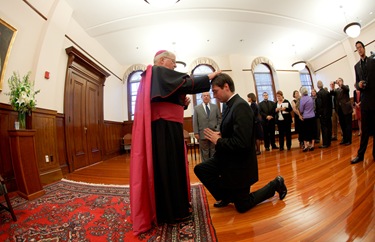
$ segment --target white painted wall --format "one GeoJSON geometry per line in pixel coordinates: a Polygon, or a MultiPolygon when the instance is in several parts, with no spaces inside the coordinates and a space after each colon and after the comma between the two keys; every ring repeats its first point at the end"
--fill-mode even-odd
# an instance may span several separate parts
{"type": "MultiPolygon", "coordinates": [[[[35,82],[35,87],[42,91],[37,95],[38,107],[57,111],[62,114],[64,110],[63,104],[67,58],[65,48],[75,45],[64,35],[69,37],[93,57],[93,61],[97,63],[111,75],[106,81],[104,91],[104,120],[119,121],[128,120],[127,113],[126,84],[120,82],[127,67],[122,66],[81,28],[72,18],[72,10],[64,0],[47,0],[41,1],[33,0],[29,1],[40,12],[47,17],[46,21],[22,1],[8,0],[0,0],[0,15],[2,19],[17,29],[17,35],[9,59],[3,84],[3,90],[0,94],[0,103],[9,103],[9,96],[5,95],[9,90],[7,81],[14,71],[18,71],[22,75],[32,70],[32,77],[35,82]],[[49,80],[44,79],[44,71],[48,71],[52,74],[49,80]]],[[[354,46],[356,41],[360,40],[366,44],[374,41],[375,22],[364,27],[358,39],[348,39],[333,46],[329,47],[313,59],[308,62],[313,74],[314,86],[317,80],[322,80],[325,86],[338,77],[342,77],[352,90],[354,82],[354,65],[359,59],[354,46]]],[[[247,99],[247,94],[255,91],[253,76],[252,72],[242,70],[251,68],[251,63],[258,56],[248,56],[245,53],[227,56],[207,56],[216,62],[221,69],[228,70],[236,85],[236,91],[242,98],[247,99]]],[[[292,92],[300,87],[299,73],[294,71],[288,64],[271,59],[276,70],[274,74],[276,90],[282,90],[286,99],[292,100],[292,92]]],[[[375,50],[375,42],[366,47],[367,54],[375,50]]],[[[185,116],[192,116],[193,108],[191,104],[189,109],[185,112],[185,116]]],[[[188,66],[194,60],[185,60],[188,66]]],[[[150,62],[145,64],[151,64],[152,56],[150,62]]]]}
{"type": "Polygon", "coordinates": [[[21,76],[30,71],[32,72],[32,78],[35,82],[35,90],[42,90],[37,96],[37,107],[53,110],[63,114],[63,106],[67,56],[65,49],[73,45],[65,35],[69,36],[73,40],[93,57],[95,62],[108,72],[112,72],[110,77],[106,81],[104,91],[104,116],[105,120],[119,121],[124,121],[124,109],[125,105],[123,96],[124,94],[121,79],[124,68],[115,61],[102,47],[102,46],[85,33],[81,27],[71,18],[72,14],[72,10],[68,4],[62,0],[44,0],[43,4],[39,1],[33,1],[32,4],[48,19],[46,21],[22,1],[0,0],[0,15],[2,19],[17,29],[17,34],[11,52],[4,77],[3,86],[3,90],[0,94],[0,103],[9,103],[9,96],[5,95],[9,90],[7,81],[14,71],[18,71],[21,76]],[[50,79],[44,79],[44,71],[50,71],[50,79]]]}

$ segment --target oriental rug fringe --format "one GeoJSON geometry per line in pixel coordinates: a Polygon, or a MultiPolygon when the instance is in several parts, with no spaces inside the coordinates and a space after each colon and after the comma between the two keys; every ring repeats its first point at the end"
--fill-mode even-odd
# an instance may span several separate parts
{"type": "Polygon", "coordinates": [[[192,185],[191,189],[193,212],[190,220],[173,225],[165,224],[153,228],[145,233],[134,237],[130,215],[129,186],[90,184],[63,180],[43,187],[47,194],[32,201],[28,201],[18,196],[13,197],[11,201],[17,217],[18,221],[14,222],[8,212],[0,211],[0,241],[40,241],[49,242],[58,241],[81,242],[92,241],[96,242],[105,241],[109,242],[126,241],[199,241],[206,242],[217,241],[215,230],[210,217],[205,190],[201,184],[192,185]]]}

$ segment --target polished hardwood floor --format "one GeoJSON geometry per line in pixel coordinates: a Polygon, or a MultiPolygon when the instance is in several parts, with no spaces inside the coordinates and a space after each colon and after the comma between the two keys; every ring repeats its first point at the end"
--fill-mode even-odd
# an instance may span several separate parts
{"type": "MultiPolygon", "coordinates": [[[[375,178],[375,163],[372,157],[372,139],[371,137],[364,161],[354,165],[350,165],[350,160],[355,156],[359,145],[359,137],[353,133],[353,143],[349,146],[339,145],[339,141],[333,141],[331,147],[324,149],[319,149],[317,144],[314,151],[304,153],[298,146],[298,141],[294,138],[292,150],[288,151],[273,150],[268,152],[264,151],[258,156],[259,174],[259,181],[250,189],[255,190],[263,186],[278,175],[282,175],[288,188],[288,194],[284,200],[280,201],[277,195],[245,213],[241,214],[236,211],[233,205],[223,208],[213,208],[214,199],[207,191],[207,195],[212,220],[216,231],[218,241],[375,241],[375,206],[374,202],[375,194],[374,190],[375,178]]],[[[129,184],[129,154],[125,154],[67,175],[66,179],[93,183],[116,184],[129,184]]],[[[199,182],[193,172],[193,167],[199,162],[199,154],[196,161],[189,153],[191,183],[199,182]]]]}

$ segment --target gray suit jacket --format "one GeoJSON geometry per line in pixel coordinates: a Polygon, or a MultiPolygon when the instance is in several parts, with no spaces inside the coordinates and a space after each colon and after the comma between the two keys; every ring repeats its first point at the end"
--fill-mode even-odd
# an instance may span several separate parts
{"type": "Polygon", "coordinates": [[[218,108],[216,104],[209,103],[210,111],[210,115],[207,119],[207,115],[205,109],[204,103],[201,104],[194,107],[193,124],[194,135],[195,134],[199,134],[200,139],[205,139],[204,134],[204,130],[205,128],[209,128],[215,131],[219,131],[220,126],[221,122],[221,115],[218,108]]]}

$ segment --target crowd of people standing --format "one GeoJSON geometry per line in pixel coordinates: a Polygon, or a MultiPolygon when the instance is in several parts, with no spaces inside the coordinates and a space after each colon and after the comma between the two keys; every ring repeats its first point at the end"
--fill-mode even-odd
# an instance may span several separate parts
{"type": "MultiPolygon", "coordinates": [[[[330,83],[330,90],[324,88],[322,80],[317,82],[318,92],[313,89],[309,96],[308,88],[304,86],[294,91],[292,105],[280,90],[276,92],[276,103],[270,100],[267,92],[262,93],[263,99],[258,106],[254,92],[248,95],[248,105],[235,91],[234,82],[230,76],[217,71],[204,76],[192,78],[184,73],[176,72],[176,55],[166,50],[158,51],[154,57],[154,65],[149,65],[143,74],[137,97],[136,113],[133,126],[133,143],[131,152],[130,179],[131,207],[134,233],[138,234],[146,231],[157,223],[176,223],[190,218],[191,214],[189,173],[183,134],[183,111],[192,101],[185,94],[202,93],[203,103],[195,108],[195,135],[202,143],[200,149],[205,161],[195,166],[194,171],[196,175],[217,201],[213,206],[219,208],[234,202],[236,210],[243,213],[278,193],[280,201],[286,197],[287,189],[283,177],[279,175],[263,187],[250,193],[250,187],[258,181],[258,172],[257,155],[261,154],[260,149],[260,140],[264,140],[265,151],[276,150],[284,151],[285,143],[288,151],[292,148],[292,123],[294,122],[300,148],[305,152],[315,150],[315,140],[320,140],[320,132],[322,137],[322,143],[318,148],[328,148],[337,137],[334,113],[338,115],[342,136],[341,145],[352,145],[352,114],[354,110],[358,123],[361,140],[357,155],[350,163],[354,164],[363,161],[369,137],[374,135],[375,107],[375,60],[366,56],[364,43],[357,41],[356,48],[361,59],[355,66],[356,79],[353,103],[350,98],[350,90],[341,77],[330,83]],[[210,87],[215,98],[226,106],[221,116],[216,106],[210,103],[210,87]],[[279,146],[276,145],[275,134],[277,126],[279,146]]],[[[375,161],[375,141],[372,156],[375,161]]]]}

